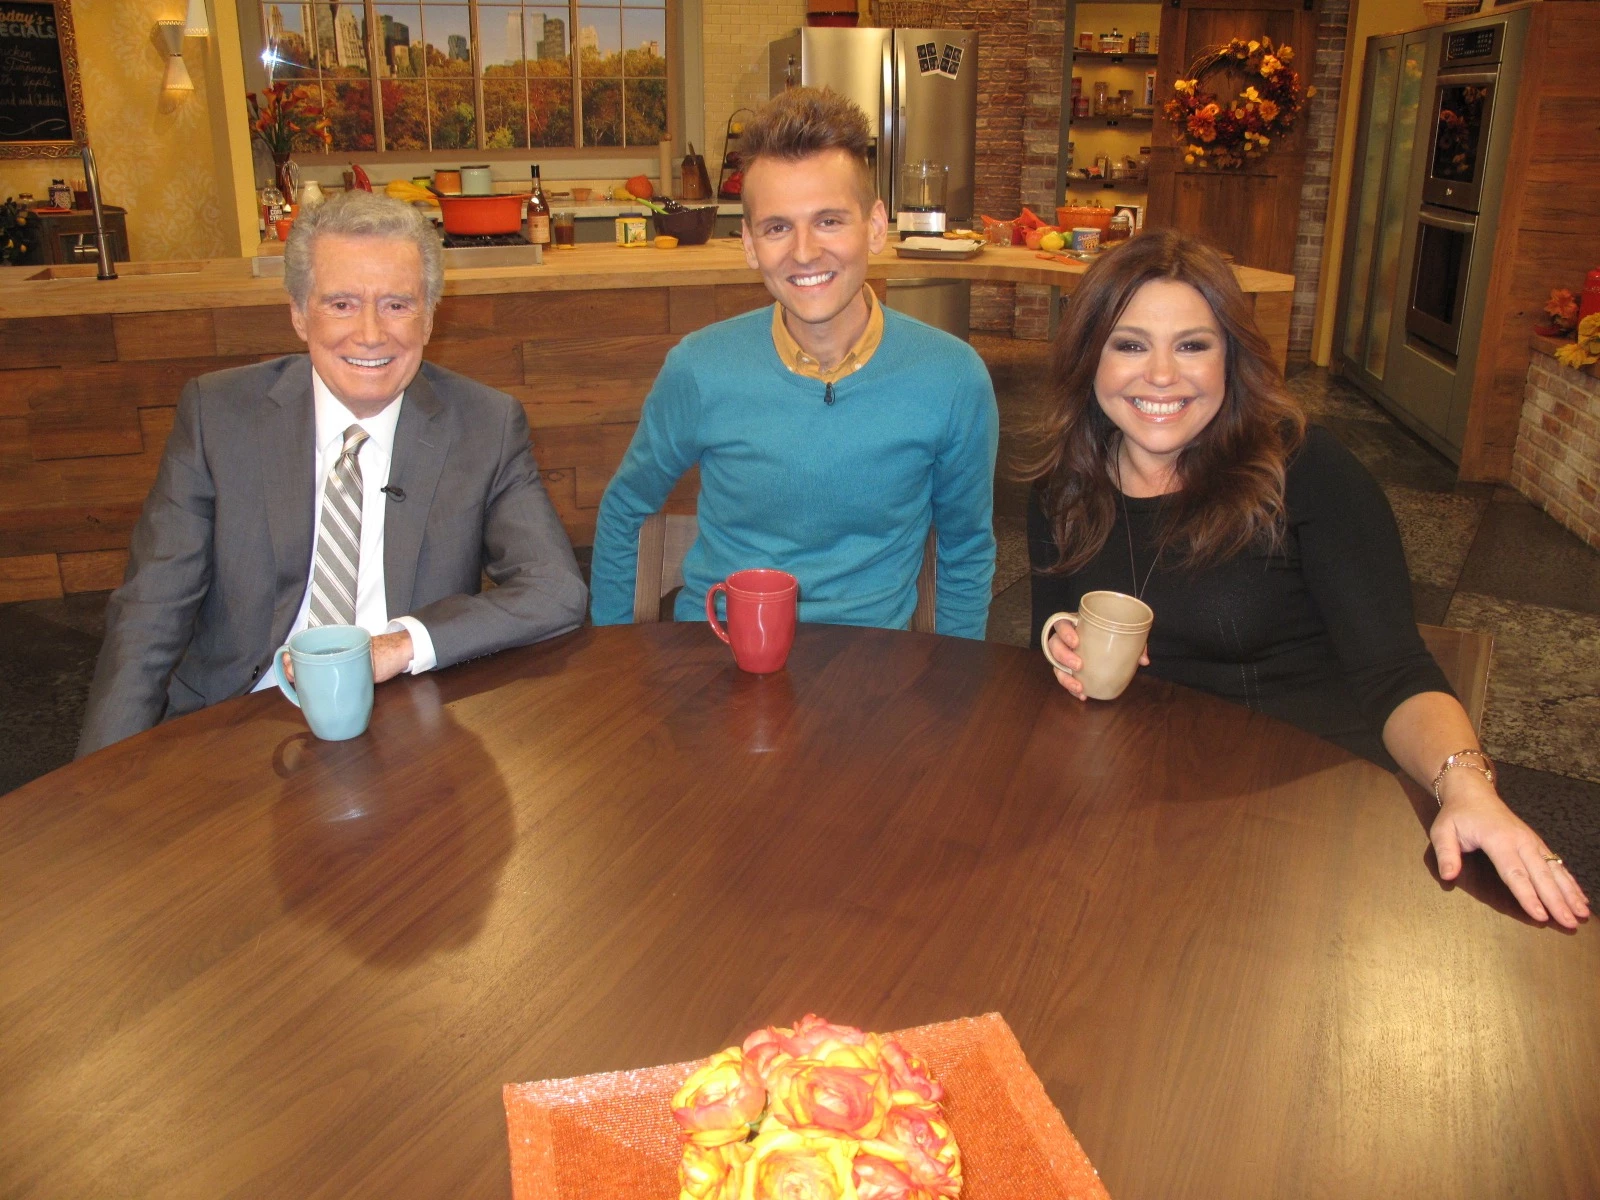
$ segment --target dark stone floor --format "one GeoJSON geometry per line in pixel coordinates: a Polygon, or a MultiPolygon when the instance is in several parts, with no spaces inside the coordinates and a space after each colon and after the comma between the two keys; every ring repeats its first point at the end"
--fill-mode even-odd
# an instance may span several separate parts
{"type": "MultiPolygon", "coordinates": [[[[1497,639],[1483,736],[1501,768],[1505,799],[1557,848],[1592,895],[1600,896],[1600,649],[1600,556],[1508,488],[1456,484],[1454,468],[1352,389],[1314,368],[1297,375],[1290,385],[1310,412],[1357,454],[1386,488],[1405,539],[1419,621],[1487,630],[1497,639]]],[[[71,760],[102,629],[106,593],[0,606],[0,642],[9,648],[9,668],[0,684],[0,794],[71,760]]],[[[1022,446],[1021,430],[1037,415],[1047,346],[979,335],[972,342],[988,363],[1000,402],[1002,426],[995,520],[999,550],[989,638],[1025,646],[1030,619],[1025,528],[1026,488],[1011,477],[1022,446]]]]}

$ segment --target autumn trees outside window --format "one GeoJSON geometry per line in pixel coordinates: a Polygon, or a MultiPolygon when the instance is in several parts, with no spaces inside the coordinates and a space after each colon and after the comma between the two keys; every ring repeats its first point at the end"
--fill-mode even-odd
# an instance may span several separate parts
{"type": "Polygon", "coordinates": [[[261,57],[271,79],[304,85],[324,108],[332,128],[331,152],[652,146],[667,137],[668,41],[667,0],[542,0],[430,0],[421,3],[390,0],[339,0],[299,3],[265,0],[260,4],[264,42],[261,57]]]}

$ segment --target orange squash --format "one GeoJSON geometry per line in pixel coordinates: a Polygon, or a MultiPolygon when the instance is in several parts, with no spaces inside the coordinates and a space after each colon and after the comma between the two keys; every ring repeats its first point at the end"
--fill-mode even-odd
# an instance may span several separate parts
{"type": "Polygon", "coordinates": [[[640,199],[651,199],[654,194],[653,185],[646,175],[637,175],[627,180],[624,185],[627,191],[634,197],[640,199]]]}

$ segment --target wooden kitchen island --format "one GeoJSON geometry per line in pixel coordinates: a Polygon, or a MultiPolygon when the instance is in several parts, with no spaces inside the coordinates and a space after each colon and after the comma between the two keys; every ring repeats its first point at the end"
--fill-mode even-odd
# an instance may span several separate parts
{"type": "MultiPolygon", "coordinates": [[[[154,477],[181,388],[191,376],[302,350],[290,322],[281,278],[253,276],[249,259],[118,264],[118,280],[96,281],[93,266],[0,268],[0,602],[111,588],[121,581],[130,534],[154,477]]],[[[667,352],[685,333],[772,301],[735,240],[723,239],[708,245],[667,250],[590,245],[549,253],[543,266],[449,269],[426,358],[516,396],[527,412],[536,456],[553,501],[576,545],[591,543],[600,495],[629,443],[645,395],[667,352]]],[[[868,277],[880,291],[889,278],[953,278],[1074,288],[1085,267],[1040,259],[1026,249],[989,247],[974,261],[950,263],[902,260],[891,251],[873,258],[868,277]]],[[[1293,276],[1241,267],[1236,271],[1281,362],[1286,354],[1293,276]]],[[[676,492],[672,507],[693,511],[693,479],[676,492]]]]}

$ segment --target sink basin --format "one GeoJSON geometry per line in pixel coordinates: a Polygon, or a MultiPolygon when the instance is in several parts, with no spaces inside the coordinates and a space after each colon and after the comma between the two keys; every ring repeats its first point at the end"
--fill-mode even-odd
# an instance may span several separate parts
{"type": "MultiPolygon", "coordinates": [[[[121,262],[113,264],[116,274],[122,277],[199,273],[205,264],[200,261],[175,261],[171,262],[121,262]]],[[[94,263],[49,266],[26,277],[27,281],[40,281],[70,279],[96,279],[99,267],[94,263]]]]}

